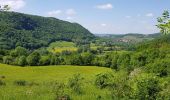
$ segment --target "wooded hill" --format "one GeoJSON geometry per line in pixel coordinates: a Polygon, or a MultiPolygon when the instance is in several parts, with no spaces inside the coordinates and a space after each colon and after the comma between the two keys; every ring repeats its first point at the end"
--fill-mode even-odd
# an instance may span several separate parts
{"type": "Polygon", "coordinates": [[[12,49],[18,46],[20,46],[24,47],[28,49],[36,49],[40,47],[46,46],[50,43],[58,40],[71,41],[76,42],[83,41],[87,41],[94,38],[95,36],[90,32],[82,26],[76,23],[72,23],[65,21],[60,20],[55,18],[48,17],[44,17],[31,15],[14,12],[10,12],[0,11],[0,48],[3,49],[12,49]]]}

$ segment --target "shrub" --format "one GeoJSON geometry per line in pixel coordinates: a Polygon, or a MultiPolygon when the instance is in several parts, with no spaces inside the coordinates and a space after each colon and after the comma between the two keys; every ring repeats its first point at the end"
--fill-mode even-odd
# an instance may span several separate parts
{"type": "Polygon", "coordinates": [[[28,83],[24,80],[18,80],[14,82],[15,85],[20,86],[26,86],[27,84],[28,83]]]}
{"type": "Polygon", "coordinates": [[[27,64],[26,60],[26,56],[20,56],[18,59],[17,65],[18,64],[20,66],[25,66],[27,64]]]}
{"type": "Polygon", "coordinates": [[[65,88],[65,84],[63,83],[56,83],[52,84],[52,89],[56,96],[55,100],[71,100],[70,96],[66,94],[64,88],[65,88]]]}
{"type": "Polygon", "coordinates": [[[35,51],[33,52],[28,56],[26,60],[27,60],[28,65],[33,66],[37,66],[39,63],[40,58],[40,54],[37,52],[35,51]]]}
{"type": "Polygon", "coordinates": [[[137,99],[144,100],[156,100],[156,98],[158,94],[161,90],[160,86],[159,85],[159,81],[155,78],[151,77],[151,78],[144,79],[138,82],[137,85],[138,90],[137,93],[137,97],[136,95],[137,99]]]}
{"type": "Polygon", "coordinates": [[[96,74],[95,85],[101,89],[105,88],[111,85],[112,85],[112,83],[113,75],[109,73],[101,73],[97,75],[96,74]]]}
{"type": "Polygon", "coordinates": [[[156,61],[156,62],[148,64],[147,68],[146,66],[146,71],[148,71],[148,72],[157,74],[157,76],[164,77],[169,75],[170,71],[169,66],[170,68],[170,64],[169,59],[165,60],[167,59],[159,60],[161,59],[157,60],[156,61]]]}
{"type": "Polygon", "coordinates": [[[10,56],[4,56],[3,59],[3,63],[6,64],[12,64],[13,62],[13,58],[10,56]]]}
{"type": "Polygon", "coordinates": [[[38,86],[40,84],[33,82],[28,83],[29,86],[38,86]]]}
{"type": "Polygon", "coordinates": [[[40,61],[40,65],[50,65],[50,56],[41,56],[39,63],[40,61]]]}
{"type": "Polygon", "coordinates": [[[76,93],[78,94],[82,94],[82,88],[81,87],[82,83],[81,85],[81,80],[83,80],[83,79],[80,74],[75,74],[72,79],[71,77],[68,82],[68,86],[76,93]]]}
{"type": "Polygon", "coordinates": [[[0,80],[0,86],[5,86],[6,84],[4,81],[0,80]]]}
{"type": "Polygon", "coordinates": [[[3,76],[0,76],[1,79],[5,79],[7,77],[3,76]]]}

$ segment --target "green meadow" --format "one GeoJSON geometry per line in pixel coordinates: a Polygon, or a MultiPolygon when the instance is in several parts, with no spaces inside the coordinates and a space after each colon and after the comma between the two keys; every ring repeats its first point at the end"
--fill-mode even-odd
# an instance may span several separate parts
{"type": "Polygon", "coordinates": [[[61,53],[63,51],[77,51],[78,48],[76,47],[75,43],[71,42],[61,41],[56,41],[58,42],[54,42],[49,45],[48,50],[55,53],[61,53]]]}
{"type": "Polygon", "coordinates": [[[101,90],[97,88],[94,84],[95,75],[105,72],[112,72],[111,69],[107,68],[91,66],[51,66],[27,67],[21,67],[2,64],[0,64],[0,76],[2,81],[5,82],[5,85],[0,86],[0,100],[34,100],[54,100],[56,97],[57,99],[56,95],[60,90],[64,91],[64,93],[68,95],[74,100],[95,100],[100,94],[103,98],[108,99],[112,99],[107,96],[111,93],[107,90],[101,90]],[[67,85],[69,78],[71,78],[76,74],[80,74],[83,79],[81,84],[82,88],[82,94],[78,94],[71,90],[67,85]],[[64,89],[61,89],[61,90],[57,88],[58,84],[65,84],[64,89]],[[18,84],[15,83],[19,82],[18,83],[18,84]]]}

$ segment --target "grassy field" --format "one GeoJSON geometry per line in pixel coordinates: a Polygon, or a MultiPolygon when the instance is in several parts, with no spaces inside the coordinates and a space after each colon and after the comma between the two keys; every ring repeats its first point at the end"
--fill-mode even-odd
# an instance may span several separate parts
{"type": "Polygon", "coordinates": [[[75,93],[70,89],[66,86],[64,89],[65,93],[69,95],[73,100],[96,100],[97,96],[102,96],[105,100],[109,100],[112,99],[108,95],[111,93],[107,90],[101,90],[95,87],[94,83],[95,75],[96,75],[103,72],[112,72],[110,69],[106,68],[91,66],[51,66],[31,67],[21,67],[8,65],[0,64],[0,80],[2,80],[7,85],[1,85],[0,88],[0,100],[54,100],[56,97],[56,92],[60,90],[55,89],[56,83],[62,83],[66,85],[67,85],[68,81],[68,79],[73,77],[74,74],[80,73],[83,78],[82,82],[82,86],[83,94],[79,95],[75,93]],[[18,81],[25,81],[27,84],[23,86],[18,85],[14,84],[18,81]]]}
{"type": "Polygon", "coordinates": [[[48,49],[49,51],[57,53],[58,52],[59,53],[63,51],[77,51],[78,48],[77,48],[73,42],[60,41],[56,41],[58,42],[51,43],[48,49]]]}

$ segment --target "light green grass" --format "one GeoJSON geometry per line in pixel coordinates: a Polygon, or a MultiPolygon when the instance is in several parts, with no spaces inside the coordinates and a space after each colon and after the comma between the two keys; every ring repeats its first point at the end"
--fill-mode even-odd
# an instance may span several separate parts
{"type": "Polygon", "coordinates": [[[77,51],[78,48],[76,47],[75,43],[71,42],[62,41],[59,41],[51,43],[49,47],[48,46],[48,50],[55,53],[59,53],[63,51],[77,51]]]}
{"type": "Polygon", "coordinates": [[[66,93],[70,95],[73,100],[96,100],[97,96],[102,96],[102,98],[107,100],[111,99],[109,95],[111,93],[107,90],[101,90],[96,88],[94,84],[95,75],[99,73],[106,72],[112,72],[111,69],[101,67],[89,66],[50,66],[30,67],[21,67],[8,65],[0,64],[0,76],[5,76],[5,79],[1,79],[6,82],[6,86],[0,86],[0,100],[53,100],[56,96],[54,92],[53,93],[54,87],[53,83],[58,82],[67,84],[69,78],[73,77],[74,74],[80,73],[82,77],[84,77],[83,83],[82,85],[83,89],[83,93],[82,95],[78,95],[74,93],[69,89],[66,88],[66,93]],[[26,86],[16,86],[13,82],[17,80],[24,80],[28,82],[33,82],[38,84],[40,85],[26,86]]]}

